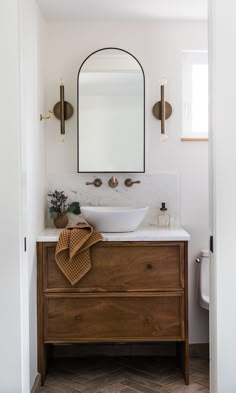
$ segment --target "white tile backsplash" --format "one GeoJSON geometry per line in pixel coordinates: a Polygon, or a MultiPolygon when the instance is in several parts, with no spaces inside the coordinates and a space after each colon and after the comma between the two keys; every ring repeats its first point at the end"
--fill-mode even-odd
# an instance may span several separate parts
{"type": "MultiPolygon", "coordinates": [[[[171,218],[171,224],[178,227],[180,223],[180,177],[178,173],[137,174],[129,174],[121,173],[116,175],[119,183],[115,189],[108,186],[108,181],[112,175],[103,173],[101,174],[79,174],[67,175],[52,175],[48,177],[48,191],[63,190],[68,197],[69,202],[79,201],[81,206],[85,205],[106,206],[148,206],[149,210],[143,225],[157,225],[157,217],[160,210],[161,202],[166,202],[167,207],[171,218]],[[101,187],[97,188],[92,185],[88,186],[84,183],[88,181],[92,181],[96,178],[100,178],[103,183],[101,187]],[[132,180],[140,180],[141,184],[136,184],[129,188],[124,185],[125,178],[132,178],[132,180]]],[[[69,225],[74,225],[82,218],[69,213],[69,225]]],[[[48,209],[49,205],[47,199],[46,218],[46,227],[54,227],[49,215],[48,209]]]]}

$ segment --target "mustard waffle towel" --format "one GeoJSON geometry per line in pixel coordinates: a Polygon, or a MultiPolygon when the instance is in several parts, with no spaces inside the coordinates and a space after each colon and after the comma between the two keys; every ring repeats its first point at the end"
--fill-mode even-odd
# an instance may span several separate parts
{"type": "Polygon", "coordinates": [[[93,229],[89,224],[85,223],[79,223],[74,227],[65,229],[60,234],[56,249],[55,255],[55,259],[58,266],[63,273],[73,286],[75,284],[91,269],[90,248],[94,244],[102,240],[101,234],[93,229]]]}

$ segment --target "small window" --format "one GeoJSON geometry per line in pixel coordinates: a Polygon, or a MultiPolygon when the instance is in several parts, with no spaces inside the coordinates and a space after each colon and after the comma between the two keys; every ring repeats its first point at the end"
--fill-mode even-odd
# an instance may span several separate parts
{"type": "Polygon", "coordinates": [[[208,138],[208,51],[184,51],[183,54],[182,79],[182,140],[195,140],[208,138]]]}

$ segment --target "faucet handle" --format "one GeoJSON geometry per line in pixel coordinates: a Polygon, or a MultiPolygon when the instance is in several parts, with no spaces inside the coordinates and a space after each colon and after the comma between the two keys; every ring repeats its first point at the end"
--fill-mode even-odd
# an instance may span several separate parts
{"type": "Polygon", "coordinates": [[[96,187],[100,187],[102,184],[102,180],[98,178],[96,179],[92,182],[86,182],[86,185],[94,185],[96,187]]]}
{"type": "Polygon", "coordinates": [[[124,181],[125,186],[130,187],[134,184],[139,184],[142,182],[139,180],[135,181],[131,181],[133,180],[129,178],[125,180],[125,183],[124,181]]]}

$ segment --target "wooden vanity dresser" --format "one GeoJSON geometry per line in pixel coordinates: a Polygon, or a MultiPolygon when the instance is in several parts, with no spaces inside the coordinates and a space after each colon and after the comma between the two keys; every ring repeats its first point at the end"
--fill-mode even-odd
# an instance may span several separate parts
{"type": "Polygon", "coordinates": [[[71,286],[56,264],[55,259],[56,242],[41,241],[37,242],[38,261],[38,367],[42,383],[44,384],[47,368],[47,354],[51,343],[66,343],[167,342],[173,341],[177,343],[177,353],[181,363],[186,384],[189,384],[188,314],[188,298],[187,241],[104,241],[95,245],[91,249],[92,268],[75,286],[71,286]]]}

